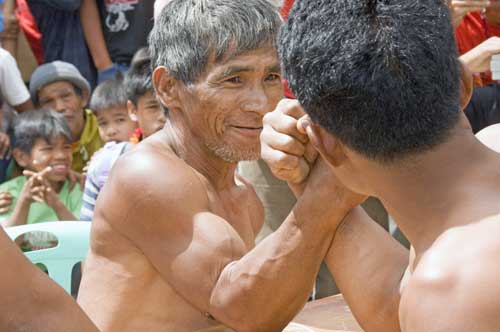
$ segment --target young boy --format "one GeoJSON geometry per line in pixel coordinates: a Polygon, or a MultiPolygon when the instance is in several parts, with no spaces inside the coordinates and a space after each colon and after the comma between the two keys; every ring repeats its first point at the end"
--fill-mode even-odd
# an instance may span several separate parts
{"type": "Polygon", "coordinates": [[[136,123],[131,120],[128,115],[127,104],[127,95],[124,86],[123,78],[121,75],[106,81],[98,85],[92,95],[90,106],[97,118],[99,133],[101,138],[105,143],[114,142],[123,142],[128,141],[136,127],[136,123]]]}
{"type": "Polygon", "coordinates": [[[65,220],[77,220],[80,212],[82,201],[82,192],[79,186],[75,186],[70,191],[68,177],[72,162],[72,138],[70,129],[63,115],[53,111],[43,110],[27,111],[19,115],[14,122],[12,136],[13,157],[24,170],[24,174],[0,185],[0,191],[8,191],[13,197],[13,209],[0,215],[0,223],[5,227],[50,221],[65,220]]]}
{"type": "Polygon", "coordinates": [[[151,63],[149,54],[147,49],[143,48],[136,53],[126,77],[125,82],[128,100],[127,105],[128,111],[131,119],[137,122],[140,129],[136,139],[138,141],[151,135],[162,129],[166,121],[166,112],[164,112],[156,98],[155,92],[152,83],[151,63]]]}
{"type": "MultiPolygon", "coordinates": [[[[126,88],[128,101],[126,103],[130,119],[135,122],[139,126],[128,142],[123,139],[121,143],[111,144],[108,143],[96,157],[91,162],[88,171],[85,185],[81,215],[81,220],[88,221],[92,221],[96,201],[100,191],[104,185],[114,164],[118,158],[135,144],[139,143],[143,139],[162,129],[166,121],[166,117],[165,113],[161,108],[156,98],[152,84],[150,64],[150,59],[145,49],[138,50],[138,56],[135,56],[125,80],[124,84],[126,88]]],[[[99,120],[99,114],[97,116],[99,120]]]]}

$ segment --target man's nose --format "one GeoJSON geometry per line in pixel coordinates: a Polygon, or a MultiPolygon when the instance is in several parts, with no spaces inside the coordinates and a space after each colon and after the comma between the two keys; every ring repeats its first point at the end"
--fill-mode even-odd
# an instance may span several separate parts
{"type": "Polygon", "coordinates": [[[246,111],[258,113],[264,115],[267,111],[268,97],[266,93],[262,84],[257,84],[251,88],[248,92],[247,98],[244,102],[242,106],[243,110],[246,111]]]}
{"type": "Polygon", "coordinates": [[[59,99],[56,99],[54,102],[54,110],[59,113],[64,113],[66,109],[66,106],[63,100],[59,99]]]}

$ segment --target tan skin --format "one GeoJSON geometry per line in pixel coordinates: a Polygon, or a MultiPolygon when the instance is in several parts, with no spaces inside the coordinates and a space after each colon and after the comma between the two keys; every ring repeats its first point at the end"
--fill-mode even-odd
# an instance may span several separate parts
{"type": "MultiPolygon", "coordinates": [[[[346,146],[325,130],[307,119],[297,102],[282,102],[276,111],[265,116],[262,143],[263,156],[278,177],[289,180],[297,195],[301,197],[301,188],[308,183],[308,172],[325,163],[330,166],[331,174],[324,179],[335,176],[349,189],[363,194],[379,197],[413,246],[411,254],[379,227],[359,208],[354,209],[343,221],[331,219],[338,226],[332,245],[325,259],[338,285],[354,314],[365,332],[386,331],[402,332],[474,331],[485,332],[499,330],[500,291],[497,280],[500,269],[498,264],[500,227],[500,208],[498,204],[500,176],[500,156],[479,142],[473,135],[464,116],[448,141],[430,151],[399,163],[383,165],[364,157],[346,146]],[[313,145],[321,156],[314,165],[314,159],[292,151],[291,146],[306,146],[313,145]],[[287,146],[281,143],[280,135],[288,136],[293,142],[287,146]],[[291,160],[300,160],[306,167],[293,166],[291,160]],[[281,128],[286,121],[289,125],[281,128]]],[[[463,94],[462,101],[469,100],[463,94]]]]}
{"type": "Polygon", "coordinates": [[[237,162],[224,160],[244,155],[258,157],[260,148],[259,136],[263,116],[274,108],[283,94],[275,48],[265,47],[223,60],[219,63],[210,62],[205,72],[195,84],[186,85],[176,80],[162,67],[155,69],[153,79],[159,98],[170,111],[165,129],[147,139],[119,160],[98,200],[93,224],[91,248],[79,293],[79,304],[100,328],[109,332],[146,331],[164,331],[189,332],[225,325],[239,332],[280,332],[304,305],[314,284],[315,274],[332,240],[332,224],[328,222],[333,213],[343,214],[358,202],[344,201],[343,191],[330,187],[317,191],[310,186],[281,228],[255,247],[254,240],[263,223],[263,208],[252,187],[235,173],[237,162]],[[339,203],[346,206],[331,211],[330,207],[309,202],[313,192],[318,195],[338,195],[339,203]],[[207,147],[208,143],[218,146],[218,153],[207,147]],[[282,290],[279,297],[274,295],[277,288],[282,290]],[[267,310],[261,310],[264,302],[267,310]]]}
{"type": "Polygon", "coordinates": [[[100,136],[104,142],[109,142],[113,141],[118,142],[127,142],[136,127],[136,123],[129,118],[127,108],[123,106],[117,106],[106,109],[100,110],[96,115],[98,126],[100,136]]]}
{"type": "Polygon", "coordinates": [[[45,108],[51,109],[64,115],[70,128],[73,138],[75,142],[79,140],[84,129],[85,125],[85,119],[83,110],[88,101],[88,91],[83,91],[81,96],[76,93],[75,88],[69,81],[57,81],[43,86],[38,92],[38,106],[45,108]]]}
{"type": "Polygon", "coordinates": [[[31,203],[36,202],[43,202],[53,209],[60,220],[76,220],[75,216],[69,211],[60,199],[58,195],[70,170],[72,159],[72,152],[71,143],[64,137],[57,137],[49,141],[42,139],[37,139],[29,154],[18,149],[14,149],[14,158],[25,170],[23,174],[29,178],[21,192],[13,211],[11,217],[2,221],[2,226],[7,227],[26,224],[31,203]]]}
{"type": "Polygon", "coordinates": [[[70,331],[87,332],[98,332],[97,328],[83,312],[69,295],[38,268],[26,259],[17,246],[9,238],[0,227],[0,261],[6,267],[0,278],[0,309],[2,313],[0,317],[0,331],[41,331],[64,332],[70,331]]]}
{"type": "Polygon", "coordinates": [[[162,129],[166,122],[166,116],[159,103],[153,90],[138,98],[136,106],[130,99],[127,103],[127,108],[131,119],[137,122],[138,127],[142,129],[144,138],[148,137],[162,129]]]}

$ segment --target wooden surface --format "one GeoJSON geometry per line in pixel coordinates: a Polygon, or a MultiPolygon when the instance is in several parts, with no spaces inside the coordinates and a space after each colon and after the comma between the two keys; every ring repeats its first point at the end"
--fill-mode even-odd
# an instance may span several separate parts
{"type": "MultiPolygon", "coordinates": [[[[347,305],[341,295],[337,295],[308,303],[302,311],[297,316],[293,321],[294,322],[309,327],[312,331],[317,332],[362,332],[361,328],[357,323],[347,305]]],[[[303,332],[308,332],[307,330],[303,332]]]]}
{"type": "MultiPolygon", "coordinates": [[[[342,296],[338,295],[308,303],[304,308],[283,332],[363,332],[352,315],[342,296]]],[[[210,328],[197,331],[195,332],[234,332],[233,330],[220,326],[210,328]]]]}

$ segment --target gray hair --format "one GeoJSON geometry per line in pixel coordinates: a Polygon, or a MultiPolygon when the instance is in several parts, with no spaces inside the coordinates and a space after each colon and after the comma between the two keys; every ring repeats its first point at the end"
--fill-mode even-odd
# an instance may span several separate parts
{"type": "Polygon", "coordinates": [[[243,2],[226,0],[172,0],[165,7],[156,21],[149,39],[150,51],[152,59],[152,67],[165,66],[175,78],[187,84],[195,82],[204,71],[211,56],[217,62],[227,57],[256,49],[265,45],[275,46],[278,32],[282,21],[276,7],[267,0],[247,0],[243,2]]]}

